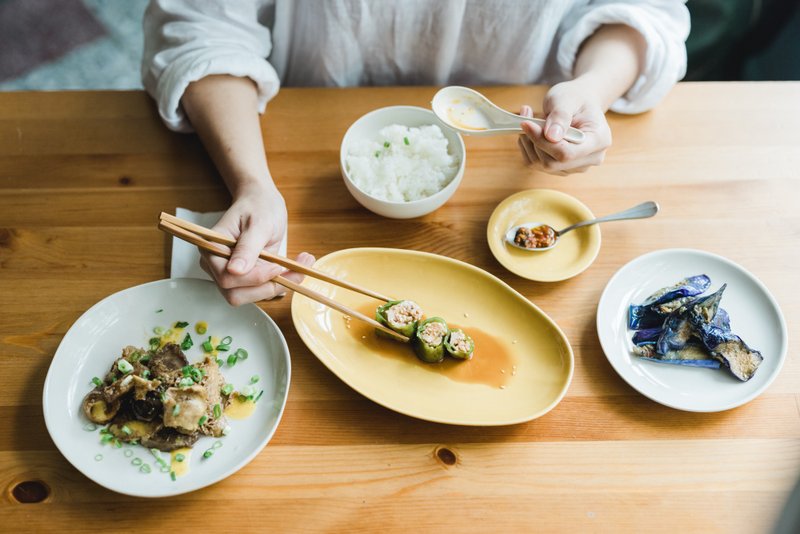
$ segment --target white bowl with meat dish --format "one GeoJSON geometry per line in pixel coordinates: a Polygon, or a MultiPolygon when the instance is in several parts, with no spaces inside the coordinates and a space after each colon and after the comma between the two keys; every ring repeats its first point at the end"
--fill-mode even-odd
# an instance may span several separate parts
{"type": "Polygon", "coordinates": [[[390,106],[367,113],[352,124],[345,134],[340,147],[340,165],[346,187],[359,203],[374,213],[387,217],[401,219],[419,217],[435,211],[450,199],[460,184],[464,173],[466,155],[463,140],[457,132],[444,126],[430,110],[412,106],[390,106]]]}
{"type": "Polygon", "coordinates": [[[51,363],[44,386],[43,407],[47,429],[59,450],[75,467],[93,481],[113,491],[138,497],[165,497],[193,491],[228,477],[253,460],[272,437],[284,410],[290,379],[290,359],[285,339],[274,322],[254,304],[235,308],[228,305],[211,282],[192,279],[173,279],[154,282],[130,288],[107,297],[85,312],[66,333],[51,363]]]}

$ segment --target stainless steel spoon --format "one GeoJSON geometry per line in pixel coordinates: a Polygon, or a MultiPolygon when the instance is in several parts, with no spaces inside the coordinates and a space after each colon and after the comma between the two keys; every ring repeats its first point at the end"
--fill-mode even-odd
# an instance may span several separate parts
{"type": "Polygon", "coordinates": [[[659,210],[658,204],[652,201],[648,201],[620,212],[591,220],[579,222],[561,230],[556,230],[544,223],[538,222],[530,222],[521,224],[510,228],[505,234],[505,241],[512,246],[530,252],[539,252],[549,250],[557,245],[561,236],[572,230],[583,227],[603,222],[648,218],[657,214],[659,210]],[[552,244],[546,247],[534,248],[528,248],[513,242],[517,232],[520,228],[535,228],[544,226],[553,230],[554,234],[554,238],[552,244]]]}
{"type": "MultiPolygon", "coordinates": [[[[438,91],[431,102],[432,109],[439,119],[449,127],[463,134],[480,136],[510,134],[517,134],[522,132],[521,123],[527,121],[537,123],[544,128],[545,120],[538,118],[529,118],[511,113],[497,106],[481,93],[469,88],[457,86],[447,86],[438,91]]],[[[585,134],[580,130],[570,126],[565,133],[564,139],[575,144],[579,144],[584,140],[585,134]]]]}

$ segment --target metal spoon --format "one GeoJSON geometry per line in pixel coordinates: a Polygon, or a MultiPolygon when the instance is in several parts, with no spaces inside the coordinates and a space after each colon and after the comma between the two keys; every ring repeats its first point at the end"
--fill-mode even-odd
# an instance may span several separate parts
{"type": "Polygon", "coordinates": [[[579,222],[561,230],[556,230],[546,224],[539,222],[533,222],[525,223],[510,228],[505,235],[505,241],[512,246],[530,252],[537,252],[551,249],[557,245],[561,236],[574,229],[604,222],[634,219],[650,218],[658,213],[659,207],[657,203],[652,201],[648,201],[620,212],[591,220],[579,222]],[[519,228],[534,228],[544,226],[553,230],[555,237],[552,244],[546,247],[536,248],[529,248],[519,245],[514,242],[514,238],[519,228]]]}
{"type": "MultiPolygon", "coordinates": [[[[476,135],[480,136],[521,133],[521,122],[529,121],[544,127],[545,119],[524,117],[507,111],[497,106],[482,94],[469,88],[457,86],[449,86],[438,91],[431,102],[433,111],[441,121],[451,128],[467,135],[476,135]]],[[[583,131],[569,126],[563,139],[575,144],[581,143],[585,137],[583,131]]]]}

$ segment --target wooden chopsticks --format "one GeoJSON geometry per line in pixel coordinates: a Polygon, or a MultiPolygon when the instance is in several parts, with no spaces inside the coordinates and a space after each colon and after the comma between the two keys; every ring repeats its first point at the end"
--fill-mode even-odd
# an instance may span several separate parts
{"type": "MultiPolygon", "coordinates": [[[[235,240],[206,228],[162,212],[159,221],[159,229],[197,246],[215,255],[225,258],[231,258],[231,248],[235,246],[235,240]]],[[[408,342],[409,338],[384,326],[375,320],[329,298],[281,276],[277,276],[272,281],[342,313],[363,321],[380,330],[404,342],[408,342]]],[[[267,261],[272,262],[306,275],[371,297],[386,302],[393,299],[357,285],[331,276],[327,274],[305,266],[293,260],[262,251],[259,257],[267,261]]]]}

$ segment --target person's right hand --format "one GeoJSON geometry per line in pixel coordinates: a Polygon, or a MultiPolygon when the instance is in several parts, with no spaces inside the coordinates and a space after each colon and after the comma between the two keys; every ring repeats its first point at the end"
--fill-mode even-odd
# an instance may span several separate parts
{"type": "MultiPolygon", "coordinates": [[[[288,271],[284,267],[259,259],[259,253],[264,249],[276,254],[286,232],[287,213],[283,198],[274,186],[257,184],[246,187],[238,191],[231,206],[213,229],[238,241],[229,261],[201,250],[200,266],[215,280],[226,300],[232,305],[236,306],[261,300],[267,300],[285,294],[285,289],[271,280],[280,274],[299,284],[304,276],[288,271]]],[[[316,261],[311,254],[301,253],[297,258],[298,262],[310,266],[316,261]]]]}

